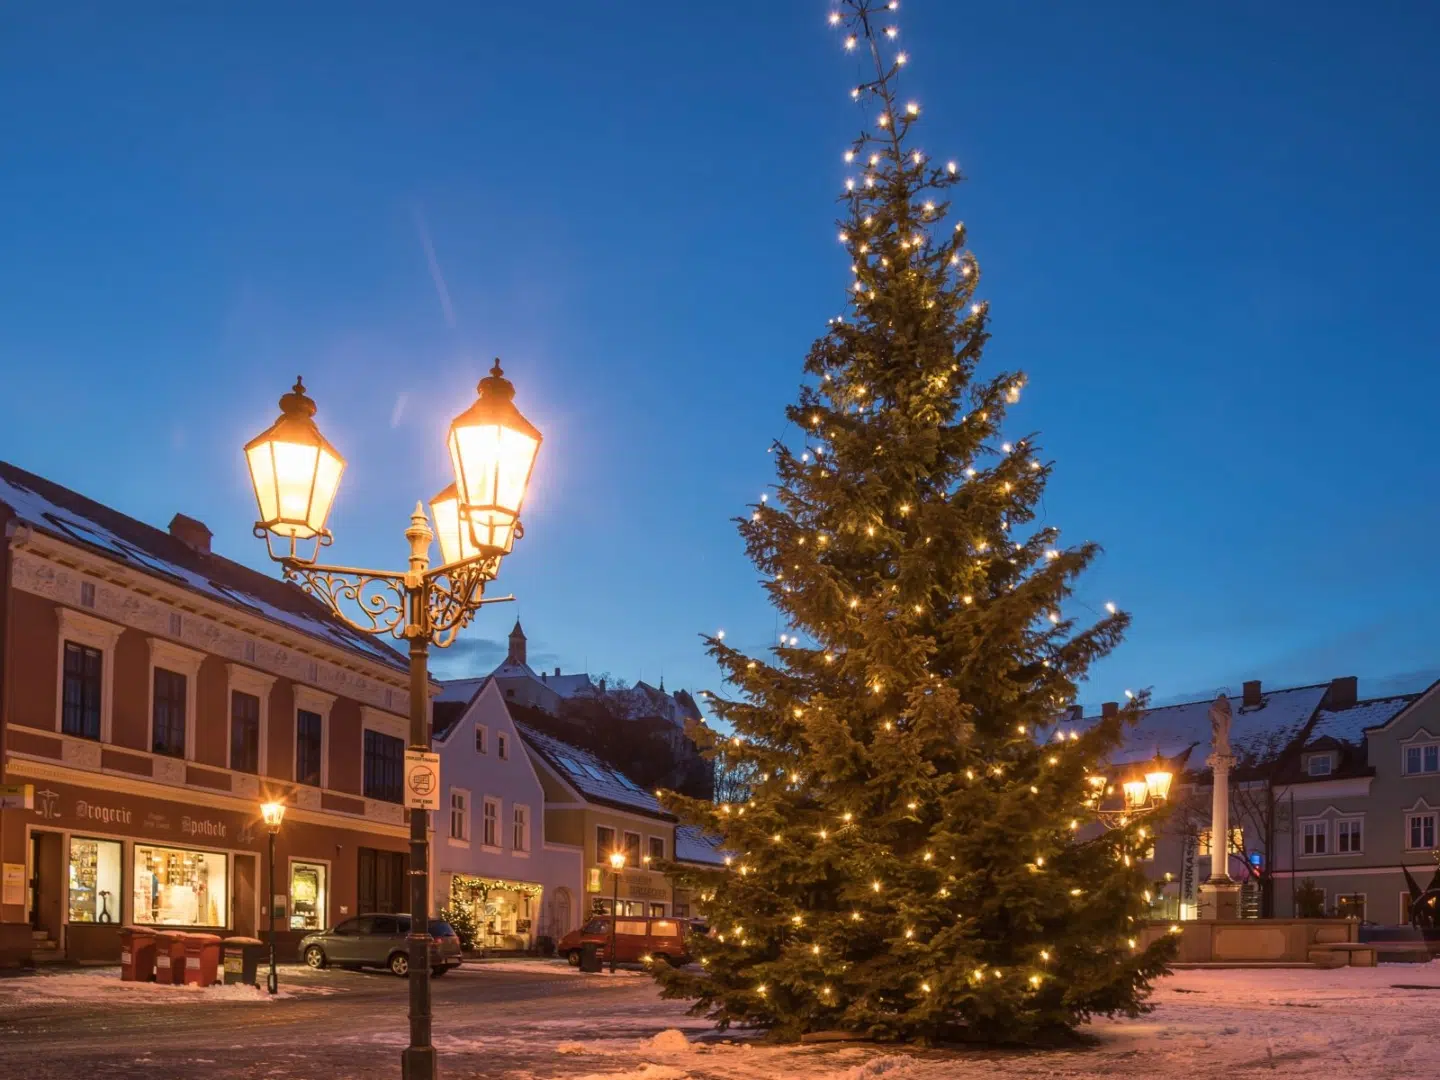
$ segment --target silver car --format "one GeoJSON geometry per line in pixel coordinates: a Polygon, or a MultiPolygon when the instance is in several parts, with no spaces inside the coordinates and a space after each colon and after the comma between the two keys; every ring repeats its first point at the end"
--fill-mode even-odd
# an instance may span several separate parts
{"type": "MultiPolygon", "coordinates": [[[[333,966],[345,968],[386,968],[399,977],[409,974],[409,940],[411,917],[407,914],[380,914],[352,917],[328,930],[307,934],[299,943],[299,958],[309,967],[317,969],[333,966]]],[[[437,977],[462,964],[461,946],[455,931],[444,920],[432,919],[428,923],[430,939],[429,947],[431,974],[437,977]]]]}

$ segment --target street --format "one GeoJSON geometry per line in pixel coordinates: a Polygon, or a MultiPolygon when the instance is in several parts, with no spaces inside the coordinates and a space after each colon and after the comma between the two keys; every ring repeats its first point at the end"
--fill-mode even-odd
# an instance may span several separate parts
{"type": "MultiPolygon", "coordinates": [[[[860,1044],[766,1045],[753,1031],[720,1033],[685,1015],[681,1004],[659,1000],[649,976],[639,971],[586,976],[551,961],[504,961],[469,965],[434,983],[435,1039],[444,1080],[988,1080],[998,1075],[1015,1080],[1149,1080],[1162,1075],[1214,1080],[1251,1076],[1383,1080],[1427,1080],[1434,1075],[1435,1026],[1440,1015],[1440,965],[1431,963],[1320,971],[1308,969],[1183,971],[1158,982],[1153,1012],[1135,1019],[1095,1020],[1083,1042],[1040,1051],[860,1044]]],[[[281,997],[272,1000],[250,987],[182,988],[120,983],[113,967],[0,978],[0,1080],[88,1080],[94,1078],[245,1080],[399,1080],[399,1052],[406,1042],[405,983],[389,975],[286,968],[281,971],[281,997]]]]}
{"type": "MultiPolygon", "coordinates": [[[[113,968],[0,979],[0,1080],[73,1080],[78,1077],[205,1077],[209,1080],[330,1077],[395,1079],[399,1072],[399,1053],[407,1041],[406,982],[389,975],[286,966],[281,971],[282,997],[273,1001],[242,986],[201,990],[120,984],[113,968]]],[[[560,966],[533,964],[468,965],[433,982],[435,1043],[441,1052],[444,1075],[455,1077],[499,1076],[536,1067],[538,1057],[571,1039],[648,1037],[665,1027],[650,979],[638,972],[582,977],[560,966]]],[[[680,1005],[666,1005],[673,1022],[684,1019],[680,1005]]]]}

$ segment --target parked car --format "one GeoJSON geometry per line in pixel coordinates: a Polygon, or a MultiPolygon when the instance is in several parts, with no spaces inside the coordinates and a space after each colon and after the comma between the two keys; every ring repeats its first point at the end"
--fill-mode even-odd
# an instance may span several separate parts
{"type": "MultiPolygon", "coordinates": [[[[397,976],[407,976],[409,971],[409,936],[412,924],[409,914],[377,914],[358,916],[344,921],[329,930],[307,934],[299,943],[299,958],[310,967],[317,969],[333,966],[345,968],[375,967],[388,969],[397,976]]],[[[431,973],[437,977],[462,964],[460,941],[452,927],[442,920],[432,919],[429,923],[431,973]]]]}
{"type": "MultiPolygon", "coordinates": [[[[675,967],[691,962],[686,938],[690,930],[685,920],[668,917],[622,916],[615,921],[615,950],[617,962],[639,962],[647,958],[664,960],[675,967]]],[[[568,959],[572,966],[579,966],[582,945],[593,942],[598,945],[601,956],[607,958],[611,939],[611,915],[596,915],[580,928],[565,935],[557,945],[557,951],[568,959]]]]}

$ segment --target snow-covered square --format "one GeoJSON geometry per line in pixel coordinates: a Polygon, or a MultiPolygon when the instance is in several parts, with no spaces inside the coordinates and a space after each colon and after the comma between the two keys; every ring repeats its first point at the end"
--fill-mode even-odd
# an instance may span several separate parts
{"type": "MultiPolygon", "coordinates": [[[[471,964],[436,986],[435,1043],[442,1056],[443,1076],[464,1080],[760,1080],[973,1080],[998,1076],[1023,1078],[1272,1076],[1419,1080],[1440,1074],[1440,963],[1339,969],[1187,970],[1162,979],[1155,989],[1153,1013],[1136,1019],[1096,1020],[1086,1044],[1059,1050],[925,1049],[858,1044],[768,1046],[756,1032],[716,1032],[677,1003],[659,1000],[649,980],[638,973],[588,977],[553,963],[471,964]]],[[[52,1080],[90,1074],[121,1077],[206,1075],[207,1080],[285,1080],[323,1076],[335,1080],[394,1078],[406,1036],[404,983],[389,976],[285,969],[279,999],[241,988],[157,988],[121,984],[114,970],[0,979],[0,1076],[52,1080]]]]}

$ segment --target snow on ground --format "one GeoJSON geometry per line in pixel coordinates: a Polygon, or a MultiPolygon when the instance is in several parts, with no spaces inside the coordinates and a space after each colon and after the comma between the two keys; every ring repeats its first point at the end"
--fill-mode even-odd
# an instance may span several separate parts
{"type": "MultiPolygon", "coordinates": [[[[583,973],[576,967],[561,959],[541,960],[480,960],[466,960],[460,970],[470,973],[475,972],[496,971],[533,974],[537,972],[578,976],[583,975],[588,979],[609,978],[611,974],[606,966],[600,973],[583,973]]],[[[654,978],[647,969],[618,966],[614,978],[654,978]]]]}
{"type": "MultiPolygon", "coordinates": [[[[1098,1020],[1090,1029],[1097,1045],[1052,1051],[921,1050],[853,1044],[822,1046],[766,1046],[738,1031],[722,1037],[691,1020],[647,1038],[607,1038],[553,1043],[554,1060],[513,1080],[783,1080],[976,1080],[998,1076],[1024,1078],[1138,1077],[1233,1078],[1253,1075],[1378,1080],[1430,1080],[1440,1074],[1440,963],[1326,970],[1303,969],[1183,971],[1161,981],[1154,996],[1155,1012],[1134,1020],[1098,1020]]],[[[607,1020],[595,1017],[571,1025],[605,1029],[607,1020]]],[[[634,1013],[616,1025],[623,1032],[642,1018],[634,1013]]],[[[665,1014],[657,1003],[655,1018],[665,1014]]]]}
{"type": "Polygon", "coordinates": [[[151,1007],[167,1004],[197,1004],[207,1002],[259,1002],[292,997],[334,994],[335,989],[317,985],[295,985],[282,981],[278,993],[272,996],[263,988],[238,984],[203,987],[196,985],[166,985],[150,982],[123,982],[118,967],[77,972],[73,971],[43,972],[21,980],[0,982],[0,1007],[32,1004],[37,1000],[94,1002],[108,1004],[133,1004],[151,1007]]]}

